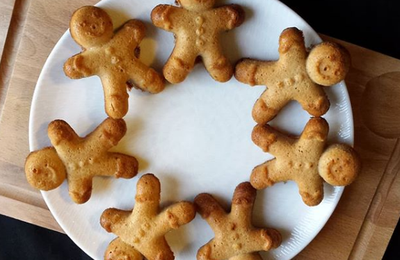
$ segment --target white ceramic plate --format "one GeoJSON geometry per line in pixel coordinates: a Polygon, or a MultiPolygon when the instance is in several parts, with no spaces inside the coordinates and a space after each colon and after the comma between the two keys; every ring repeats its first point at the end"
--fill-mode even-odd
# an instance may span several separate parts
{"type": "MultiPolygon", "coordinates": [[[[111,207],[129,209],[133,208],[137,179],[144,173],[152,172],[160,179],[162,191],[162,205],[181,200],[193,200],[196,195],[202,192],[211,193],[228,207],[233,192],[237,184],[248,180],[253,167],[272,157],[253,144],[250,137],[255,124],[251,117],[251,111],[254,103],[265,87],[250,87],[240,83],[233,78],[228,82],[223,84],[213,81],[202,65],[198,65],[183,83],[176,85],[168,85],[164,91],[156,95],[145,94],[132,89],[129,100],[130,109],[125,118],[128,126],[127,134],[114,150],[137,156],[140,163],[140,174],[131,180],[95,177],[91,200],[83,205],[75,205],[68,195],[68,187],[66,181],[59,189],[42,193],[45,201],[58,222],[75,243],[94,259],[101,259],[108,244],[114,237],[100,227],[99,218],[104,209],[111,207]]],[[[64,75],[62,68],[67,58],[81,51],[68,32],[60,40],[49,57],[40,76],[34,95],[30,119],[30,150],[36,150],[50,145],[46,131],[48,123],[55,119],[64,119],[82,136],[90,132],[105,119],[102,88],[98,76],[79,80],[71,80],[64,75]]],[[[265,259],[290,259],[302,250],[316,235],[324,225],[337,205],[343,189],[325,186],[325,198],[319,206],[310,208],[304,205],[293,182],[279,184],[258,193],[255,210],[254,221],[257,225],[277,228],[283,233],[283,244],[277,249],[263,254],[265,259]]],[[[284,28],[295,26],[304,31],[307,46],[321,41],[310,26],[291,10],[276,0],[238,0],[246,11],[246,22],[238,28],[223,34],[221,38],[227,56],[234,62],[242,57],[274,60],[278,58],[278,38],[284,28]]],[[[172,51],[174,39],[172,34],[156,28],[150,23],[150,12],[161,0],[106,0],[98,4],[112,15],[115,27],[132,18],[143,20],[147,27],[147,38],[141,43],[141,59],[159,71],[172,51]]],[[[346,87],[342,83],[325,89],[331,101],[331,108],[325,116],[330,125],[330,141],[338,141],[353,144],[352,113],[346,87]]],[[[214,236],[212,230],[199,215],[189,224],[168,234],[167,238],[178,259],[195,259],[197,250],[214,236]]],[[[294,134],[299,134],[310,117],[297,103],[293,102],[272,122],[278,127],[294,134]]],[[[166,0],[165,4],[173,4],[174,0],[166,0]]],[[[219,1],[226,4],[236,1],[219,1]]]]}

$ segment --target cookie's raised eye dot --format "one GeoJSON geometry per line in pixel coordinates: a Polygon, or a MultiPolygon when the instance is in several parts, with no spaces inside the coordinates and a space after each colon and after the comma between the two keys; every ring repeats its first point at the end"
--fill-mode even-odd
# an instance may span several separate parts
{"type": "Polygon", "coordinates": [[[45,165],[46,169],[48,167],[48,163],[46,163],[45,165]]]}
{"type": "Polygon", "coordinates": [[[93,25],[92,24],[91,29],[95,30],[97,27],[96,25],[93,25]]]}
{"type": "Polygon", "coordinates": [[[39,172],[36,168],[33,168],[32,171],[35,175],[36,174],[39,172]]]}
{"type": "Polygon", "coordinates": [[[196,16],[196,20],[195,18],[197,24],[202,24],[204,21],[203,17],[199,16],[197,18],[196,16]]]}

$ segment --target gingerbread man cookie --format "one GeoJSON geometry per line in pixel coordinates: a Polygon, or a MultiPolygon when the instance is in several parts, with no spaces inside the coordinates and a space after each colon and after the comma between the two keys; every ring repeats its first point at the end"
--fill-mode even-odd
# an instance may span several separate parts
{"type": "Polygon", "coordinates": [[[153,69],[142,63],[135,55],[135,51],[145,35],[145,26],[141,21],[135,20],[130,20],[124,24],[120,30],[114,34],[112,21],[108,14],[100,8],[91,6],[86,6],[77,10],[72,16],[70,23],[70,29],[71,35],[76,42],[83,48],[82,52],[68,59],[64,65],[64,71],[67,76],[73,79],[77,79],[97,75],[100,77],[103,86],[105,103],[105,110],[108,115],[113,118],[121,118],[128,112],[128,100],[127,87],[133,86],[145,91],[152,93],[158,93],[164,89],[164,79],[153,69]]]}
{"type": "Polygon", "coordinates": [[[151,17],[154,25],[160,28],[174,33],[176,40],[175,47],[163,69],[164,76],[170,83],[178,83],[183,81],[193,68],[197,57],[200,56],[206,69],[215,80],[221,82],[226,82],[233,76],[233,67],[223,53],[219,40],[219,36],[220,32],[230,30],[241,25],[244,20],[244,11],[239,5],[228,5],[215,8],[215,0],[179,0],[178,3],[183,7],[177,7],[169,5],[159,5],[152,10],[151,17]]]}
{"type": "Polygon", "coordinates": [[[169,260],[174,259],[174,255],[169,246],[165,238],[165,234],[170,231],[190,222],[195,216],[195,210],[193,204],[189,202],[180,202],[172,205],[160,212],[159,208],[160,200],[160,181],[152,174],[146,174],[139,179],[137,186],[136,203],[132,211],[127,211],[111,208],[104,211],[101,217],[101,225],[107,231],[115,234],[119,237],[111,243],[107,249],[105,255],[105,260],[118,259],[134,259],[139,253],[149,260],[169,260]]]}
{"type": "Polygon", "coordinates": [[[282,240],[281,235],[277,230],[269,228],[257,228],[252,225],[252,213],[253,207],[256,197],[256,191],[247,181],[238,185],[235,190],[232,200],[231,212],[227,213],[215,199],[209,194],[204,193],[197,196],[194,202],[200,214],[209,224],[215,233],[215,237],[205,245],[198,250],[197,257],[198,260],[220,260],[224,259],[259,260],[263,260],[257,251],[267,251],[271,249],[276,248],[280,245],[282,240]]]}
{"type": "Polygon", "coordinates": [[[324,114],[328,111],[330,104],[328,99],[323,89],[320,85],[325,86],[333,85],[344,79],[350,67],[350,57],[348,51],[337,44],[326,42],[316,45],[309,54],[306,49],[302,32],[296,28],[288,28],[283,31],[279,40],[279,51],[280,57],[278,61],[261,61],[249,59],[244,59],[237,64],[235,68],[235,77],[239,81],[252,86],[257,85],[265,85],[268,87],[261,96],[255,103],[252,114],[255,121],[260,124],[264,124],[272,120],[287,103],[292,100],[298,101],[301,105],[303,109],[313,116],[320,116],[324,114]]]}
{"type": "Polygon", "coordinates": [[[300,194],[305,204],[312,206],[318,205],[323,200],[323,181],[335,186],[343,186],[351,184],[357,176],[360,170],[360,162],[356,153],[350,146],[343,144],[331,144],[327,149],[326,144],[329,128],[328,123],[322,118],[312,118],[308,122],[299,138],[290,137],[274,129],[268,125],[256,125],[252,133],[252,141],[266,152],[270,153],[276,157],[254,168],[250,180],[251,184],[257,189],[262,189],[278,182],[283,182],[291,180],[295,181],[298,186],[300,194]]]}
{"type": "Polygon", "coordinates": [[[61,120],[56,120],[50,123],[48,127],[48,135],[54,147],[49,147],[30,153],[27,158],[25,164],[25,171],[28,182],[34,187],[43,190],[51,190],[57,188],[67,177],[69,188],[69,193],[73,201],[77,203],[84,203],[89,200],[92,190],[92,180],[94,176],[113,176],[117,178],[132,178],[138,173],[138,162],[134,157],[119,153],[113,152],[108,152],[108,150],[117,145],[120,140],[126,133],[126,125],[123,119],[114,119],[108,118],[99,125],[94,131],[84,138],[79,137],[67,123],[61,120]]]}

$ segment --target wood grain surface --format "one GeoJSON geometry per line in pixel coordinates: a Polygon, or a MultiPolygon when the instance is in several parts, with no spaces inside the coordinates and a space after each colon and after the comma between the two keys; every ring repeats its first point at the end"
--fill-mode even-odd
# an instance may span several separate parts
{"type": "MultiPolygon", "coordinates": [[[[355,129],[355,147],[363,162],[362,172],[357,181],[346,189],[334,213],[317,237],[298,255],[295,259],[380,259],[383,255],[400,214],[400,179],[398,174],[400,153],[397,136],[382,136],[371,130],[370,124],[366,124],[363,105],[368,102],[373,106],[377,105],[364,95],[364,90],[380,77],[393,88],[393,94],[389,89],[386,95],[390,96],[396,94],[400,80],[387,80],[384,75],[391,72],[400,72],[400,61],[396,59],[347,43],[338,41],[351,51],[352,59],[352,67],[346,79],[353,108],[355,129]]],[[[22,14],[15,28],[14,44],[5,44],[5,51],[16,53],[14,60],[11,59],[11,69],[1,76],[10,78],[9,84],[2,86],[6,96],[1,110],[0,129],[0,214],[9,216],[54,230],[63,232],[47,208],[39,192],[30,187],[25,179],[23,168],[25,157],[29,153],[28,140],[28,128],[30,107],[35,85],[44,62],[57,41],[67,29],[70,16],[75,9],[83,5],[95,4],[95,0],[46,1],[46,0],[16,1],[22,14]]],[[[376,125],[384,124],[387,117],[378,116],[369,118],[376,125]]],[[[390,102],[386,108],[392,113],[400,114],[390,102]]],[[[400,126],[397,122],[392,128],[399,130],[400,126]]],[[[1,0],[0,7],[5,3],[14,1],[1,0]]],[[[328,40],[339,41],[325,36],[322,37],[328,40]]]]}
{"type": "Polygon", "coordinates": [[[0,31],[0,59],[1,59],[5,43],[11,22],[12,15],[15,2],[15,0],[4,0],[0,1],[0,26],[1,24],[0,31]]]}
{"type": "Polygon", "coordinates": [[[29,152],[28,139],[28,132],[29,116],[31,101],[35,86],[42,67],[55,44],[61,36],[68,28],[69,19],[73,11],[84,4],[94,4],[98,1],[83,1],[73,0],[66,2],[39,0],[23,1],[18,8],[23,14],[26,9],[26,16],[24,22],[24,29],[20,36],[19,44],[12,46],[4,51],[17,53],[14,63],[9,65],[14,68],[5,76],[10,78],[0,120],[0,168],[0,196],[7,198],[3,200],[8,207],[0,207],[0,214],[16,218],[31,223],[41,225],[48,228],[63,232],[52,216],[42,198],[40,192],[31,188],[25,179],[23,168],[25,158],[29,152]],[[31,205],[37,210],[36,215],[30,210],[21,210],[19,205],[31,205]],[[41,215],[40,223],[35,219],[41,215]]]}

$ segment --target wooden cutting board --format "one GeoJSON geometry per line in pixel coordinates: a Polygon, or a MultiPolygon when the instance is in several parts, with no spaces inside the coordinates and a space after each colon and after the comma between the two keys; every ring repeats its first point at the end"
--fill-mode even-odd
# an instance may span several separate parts
{"type": "MultiPolygon", "coordinates": [[[[358,180],[346,189],[337,208],[319,235],[298,255],[295,259],[380,259],[384,253],[400,214],[400,179],[398,175],[400,156],[400,148],[396,145],[398,136],[392,135],[387,138],[378,135],[380,125],[386,126],[390,118],[379,115],[387,113],[395,117],[400,115],[400,108],[394,103],[376,102],[380,107],[376,117],[368,116],[372,113],[365,106],[374,108],[375,103],[371,101],[371,95],[363,95],[366,88],[379,88],[380,83],[387,85],[385,94],[375,97],[381,101],[390,96],[399,95],[400,77],[398,73],[386,74],[400,71],[400,61],[396,59],[344,42],[338,41],[350,50],[352,57],[352,67],[346,81],[349,91],[354,114],[355,134],[355,148],[363,161],[363,170],[358,180]]],[[[69,19],[73,11],[83,5],[95,4],[95,0],[77,0],[63,1],[30,0],[17,2],[10,30],[1,29],[0,36],[5,35],[4,31],[13,31],[8,36],[3,53],[14,53],[1,63],[0,107],[0,214],[12,217],[57,231],[63,232],[47,208],[39,192],[31,188],[25,180],[23,168],[25,157],[29,153],[28,140],[28,126],[31,101],[38,76],[46,59],[56,42],[67,29],[69,19]]],[[[6,13],[5,9],[1,8],[5,3],[13,9],[14,0],[0,0],[1,13],[6,13]]],[[[395,120],[390,127],[399,133],[400,123],[395,120]]],[[[333,41],[337,41],[324,35],[323,38],[333,41]]],[[[12,12],[8,11],[10,19],[12,12]]]]}

